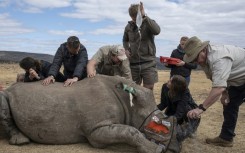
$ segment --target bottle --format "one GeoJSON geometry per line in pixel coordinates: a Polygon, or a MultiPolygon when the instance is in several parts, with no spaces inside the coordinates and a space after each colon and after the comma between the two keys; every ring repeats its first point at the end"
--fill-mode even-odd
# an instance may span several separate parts
{"type": "Polygon", "coordinates": [[[140,4],[138,7],[138,10],[136,18],[136,24],[139,30],[141,26],[142,24],[142,19],[143,21],[142,16],[140,9],[140,4]]]}

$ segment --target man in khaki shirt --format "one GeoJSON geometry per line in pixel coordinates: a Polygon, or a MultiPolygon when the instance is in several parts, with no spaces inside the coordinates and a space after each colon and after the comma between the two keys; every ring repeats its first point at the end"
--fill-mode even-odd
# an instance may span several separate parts
{"type": "Polygon", "coordinates": [[[184,61],[187,62],[195,62],[199,64],[204,71],[208,79],[212,80],[212,88],[209,95],[199,107],[188,112],[188,117],[193,118],[197,118],[207,109],[212,105],[220,98],[220,100],[223,105],[223,113],[224,119],[221,131],[218,137],[205,139],[208,144],[226,147],[233,147],[233,139],[235,136],[235,129],[237,121],[239,109],[245,98],[245,49],[238,47],[230,45],[217,45],[209,44],[209,41],[202,41],[196,37],[191,37],[186,43],[184,47],[185,52],[184,61]]]}
{"type": "Polygon", "coordinates": [[[97,52],[91,59],[88,63],[87,66],[87,76],[90,78],[95,77],[96,73],[112,76],[119,76],[123,77],[127,79],[132,79],[131,72],[129,64],[129,61],[125,53],[125,49],[120,45],[108,45],[100,48],[97,52]]]}

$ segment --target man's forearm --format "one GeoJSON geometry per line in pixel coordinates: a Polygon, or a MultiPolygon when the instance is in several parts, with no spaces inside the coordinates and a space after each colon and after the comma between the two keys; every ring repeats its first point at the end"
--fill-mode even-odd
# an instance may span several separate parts
{"type": "Polygon", "coordinates": [[[203,107],[206,109],[216,102],[222,94],[224,90],[225,92],[226,88],[222,87],[213,87],[210,92],[208,97],[207,97],[203,103],[203,107]]]}

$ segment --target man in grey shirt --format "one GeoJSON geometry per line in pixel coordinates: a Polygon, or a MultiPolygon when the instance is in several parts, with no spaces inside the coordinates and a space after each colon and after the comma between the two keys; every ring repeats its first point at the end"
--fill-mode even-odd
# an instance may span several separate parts
{"type": "Polygon", "coordinates": [[[184,61],[187,62],[197,62],[203,69],[208,79],[212,80],[212,88],[209,95],[199,107],[188,112],[188,117],[193,118],[197,118],[208,108],[218,100],[221,95],[221,102],[223,105],[223,113],[224,119],[221,131],[219,136],[215,138],[211,139],[210,138],[206,139],[207,143],[219,146],[228,147],[233,147],[233,139],[235,136],[234,130],[235,131],[239,109],[239,106],[242,104],[245,97],[245,49],[239,47],[228,45],[215,45],[209,44],[209,41],[205,41],[203,42],[198,38],[194,36],[187,41],[184,48],[185,52],[184,61]]]}

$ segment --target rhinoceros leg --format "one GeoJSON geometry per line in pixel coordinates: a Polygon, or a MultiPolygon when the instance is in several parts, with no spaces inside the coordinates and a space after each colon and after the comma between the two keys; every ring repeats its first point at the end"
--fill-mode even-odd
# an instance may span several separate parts
{"type": "Polygon", "coordinates": [[[112,125],[101,127],[92,132],[88,139],[91,145],[97,148],[104,148],[107,146],[111,144],[122,143],[128,144],[137,148],[138,153],[161,153],[162,149],[161,147],[150,141],[146,139],[140,131],[135,128],[131,126],[119,124],[112,124],[112,125]]]}
{"type": "Polygon", "coordinates": [[[9,144],[14,145],[21,145],[25,144],[30,143],[30,142],[29,138],[28,138],[21,133],[16,126],[12,117],[11,114],[8,102],[6,98],[2,92],[0,92],[0,122],[3,126],[10,138],[9,140],[9,144]]]}

